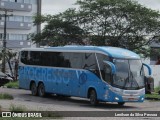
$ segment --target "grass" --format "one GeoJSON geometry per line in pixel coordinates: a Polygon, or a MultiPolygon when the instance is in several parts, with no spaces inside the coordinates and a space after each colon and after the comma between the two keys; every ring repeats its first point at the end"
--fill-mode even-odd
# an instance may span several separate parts
{"type": "Polygon", "coordinates": [[[160,101],[160,94],[157,93],[160,91],[160,87],[156,87],[155,89],[154,87],[154,92],[151,94],[145,94],[145,98],[148,99],[152,100],[152,101],[156,100],[160,101]]]}
{"type": "Polygon", "coordinates": [[[6,93],[1,93],[0,95],[0,99],[5,99],[12,100],[13,98],[13,96],[6,93]]]}
{"type": "Polygon", "coordinates": [[[156,99],[160,99],[160,95],[155,93],[151,94],[147,94],[146,93],[145,98],[150,98],[153,99],[151,98],[156,99]]]}
{"type": "Polygon", "coordinates": [[[12,81],[14,82],[10,82],[4,85],[8,88],[19,88],[19,82],[17,81],[12,81]]]}
{"type": "Polygon", "coordinates": [[[160,92],[160,87],[157,87],[154,89],[157,94],[159,90],[160,92]]]}
{"type": "Polygon", "coordinates": [[[18,106],[11,104],[9,110],[12,112],[23,112],[27,110],[26,107],[22,106],[18,106]]]}

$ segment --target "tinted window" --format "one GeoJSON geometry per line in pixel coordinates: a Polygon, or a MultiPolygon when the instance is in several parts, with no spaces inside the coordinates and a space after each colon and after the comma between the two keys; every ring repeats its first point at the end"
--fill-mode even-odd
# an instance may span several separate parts
{"type": "Polygon", "coordinates": [[[93,70],[97,69],[97,64],[95,56],[95,53],[85,53],[84,58],[84,69],[87,69],[92,70],[93,68],[93,70]]]}
{"type": "Polygon", "coordinates": [[[106,63],[105,65],[104,61],[110,61],[109,57],[105,55],[97,53],[97,55],[96,53],[98,61],[100,69],[100,70],[102,77],[103,80],[109,83],[111,83],[111,77],[110,68],[106,63]]]}
{"type": "Polygon", "coordinates": [[[71,68],[81,68],[79,69],[83,68],[83,67],[84,53],[70,53],[70,58],[71,68]]]}
{"type": "Polygon", "coordinates": [[[22,51],[21,54],[21,62],[25,64],[27,64],[27,60],[28,52],[26,51],[22,51]]]}
{"type": "Polygon", "coordinates": [[[28,63],[28,64],[33,65],[37,65],[41,64],[41,52],[36,52],[32,51],[34,52],[28,52],[30,53],[30,57],[28,63]]]}
{"type": "MultiPolygon", "coordinates": [[[[85,69],[90,71],[94,73],[98,76],[100,76],[100,74],[98,68],[97,62],[96,60],[95,53],[80,53],[62,52],[53,52],[35,51],[22,51],[21,54],[21,62],[25,64],[32,65],[46,66],[57,67],[75,68],[80,69],[85,69]]],[[[105,59],[103,55],[98,55],[100,66],[101,69],[103,69],[103,60],[105,59]]]]}
{"type": "Polygon", "coordinates": [[[84,57],[84,53],[77,53],[61,52],[46,52],[42,51],[44,52],[38,51],[22,51],[21,54],[21,62],[25,64],[32,65],[48,66],[57,67],[62,67],[73,68],[77,68],[81,69],[84,65],[83,63],[84,57]]]}

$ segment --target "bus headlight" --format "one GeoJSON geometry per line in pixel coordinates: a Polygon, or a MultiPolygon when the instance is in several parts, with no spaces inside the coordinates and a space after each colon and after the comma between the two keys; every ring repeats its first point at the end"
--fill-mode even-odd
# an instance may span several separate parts
{"type": "Polygon", "coordinates": [[[123,95],[123,90],[121,89],[110,86],[109,89],[113,92],[120,95],[123,95]]]}
{"type": "Polygon", "coordinates": [[[142,96],[141,100],[143,101],[144,99],[142,96]]]}
{"type": "Polygon", "coordinates": [[[116,99],[114,100],[119,101],[119,98],[117,97],[114,98],[116,99]]]}

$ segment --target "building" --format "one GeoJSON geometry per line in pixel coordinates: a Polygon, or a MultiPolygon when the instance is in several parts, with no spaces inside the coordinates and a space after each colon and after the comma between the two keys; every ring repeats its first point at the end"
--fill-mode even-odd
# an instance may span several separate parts
{"type": "Polygon", "coordinates": [[[41,27],[39,26],[41,25],[34,26],[33,23],[33,16],[37,14],[41,14],[41,0],[0,0],[0,16],[1,14],[0,21],[0,47],[1,49],[3,45],[4,27],[5,21],[5,17],[3,16],[1,16],[5,14],[5,10],[7,11],[6,28],[6,45],[7,49],[11,49],[15,50],[26,47],[34,47],[35,45],[29,40],[28,39],[28,35],[31,33],[35,33],[40,32],[41,27]]]}

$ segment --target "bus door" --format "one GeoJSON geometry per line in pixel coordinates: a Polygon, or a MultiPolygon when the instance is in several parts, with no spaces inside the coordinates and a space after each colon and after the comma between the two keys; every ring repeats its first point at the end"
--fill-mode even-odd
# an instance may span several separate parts
{"type": "Polygon", "coordinates": [[[86,87],[87,77],[87,73],[83,71],[82,71],[78,73],[78,83],[77,92],[78,96],[85,97],[86,93],[86,87]]]}

